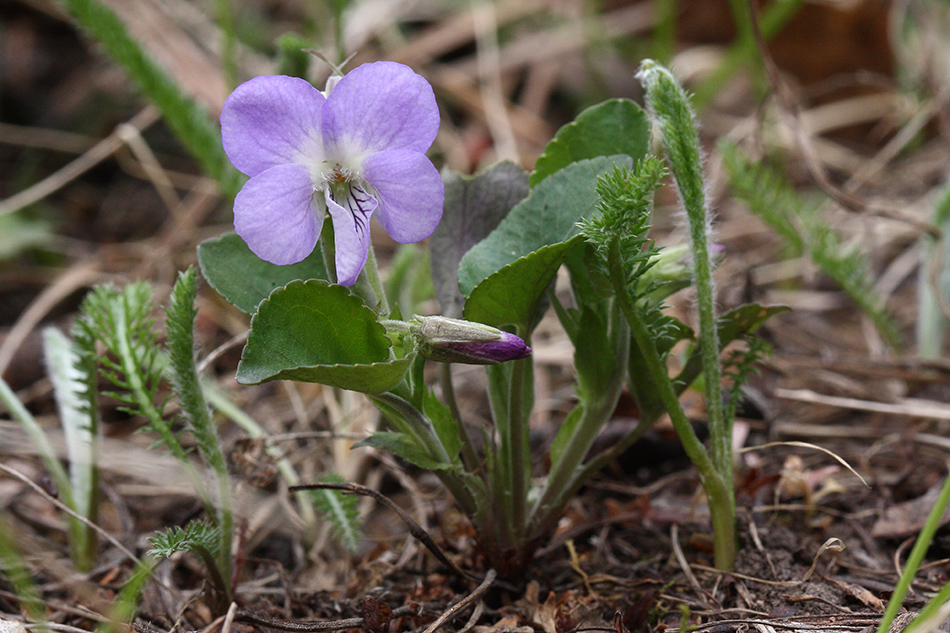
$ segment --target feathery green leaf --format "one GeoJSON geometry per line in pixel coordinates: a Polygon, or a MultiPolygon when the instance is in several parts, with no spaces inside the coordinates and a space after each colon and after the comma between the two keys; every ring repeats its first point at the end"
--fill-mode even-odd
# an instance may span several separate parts
{"type": "MultiPolygon", "coordinates": [[[[338,490],[320,489],[307,490],[313,500],[315,507],[332,526],[332,534],[343,546],[352,551],[357,549],[362,538],[362,534],[359,519],[358,498],[352,495],[347,495],[338,490]]],[[[334,473],[323,476],[319,481],[342,483],[343,478],[334,473]]]]}
{"type": "Polygon", "coordinates": [[[807,204],[776,171],[761,163],[755,163],[734,144],[720,143],[720,151],[729,174],[734,195],[779,234],[796,255],[805,254],[826,275],[836,282],[842,289],[872,320],[880,333],[893,348],[899,349],[901,336],[893,317],[886,308],[884,300],[875,289],[873,276],[866,255],[854,244],[846,244],[841,238],[821,217],[817,206],[807,204]]]}

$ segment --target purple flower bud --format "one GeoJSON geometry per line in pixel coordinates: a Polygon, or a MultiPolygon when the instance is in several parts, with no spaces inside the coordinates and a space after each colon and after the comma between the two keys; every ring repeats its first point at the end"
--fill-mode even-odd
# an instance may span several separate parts
{"type": "Polygon", "coordinates": [[[493,327],[474,322],[437,316],[425,317],[416,316],[410,326],[417,340],[419,352],[426,358],[441,362],[473,364],[496,364],[507,361],[525,358],[531,355],[531,350],[522,339],[515,335],[493,327]]]}

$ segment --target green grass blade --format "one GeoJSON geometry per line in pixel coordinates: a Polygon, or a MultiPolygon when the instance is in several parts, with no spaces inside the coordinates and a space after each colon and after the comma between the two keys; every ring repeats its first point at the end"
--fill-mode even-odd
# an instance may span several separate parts
{"type": "Polygon", "coordinates": [[[891,625],[899,611],[927,551],[941,522],[942,517],[950,501],[950,476],[948,476],[939,492],[938,497],[909,555],[900,579],[892,594],[882,619],[876,633],[888,633],[891,625]]]}
{"type": "Polygon", "coordinates": [[[223,150],[220,135],[205,109],[183,91],[129,34],[121,20],[104,4],[96,0],[61,0],[61,4],[89,35],[101,44],[112,59],[124,68],[136,83],[146,98],[157,107],[179,140],[194,157],[205,172],[216,180],[225,195],[233,198],[241,188],[241,177],[231,165],[223,150]]]}
{"type": "MultiPolygon", "coordinates": [[[[7,579],[23,609],[33,621],[40,623],[45,622],[45,609],[38,589],[24,563],[23,556],[16,545],[15,538],[8,525],[0,517],[0,572],[7,579]]],[[[41,625],[37,630],[48,630],[45,626],[41,625]]],[[[6,385],[1,380],[0,384],[6,385]]]]}

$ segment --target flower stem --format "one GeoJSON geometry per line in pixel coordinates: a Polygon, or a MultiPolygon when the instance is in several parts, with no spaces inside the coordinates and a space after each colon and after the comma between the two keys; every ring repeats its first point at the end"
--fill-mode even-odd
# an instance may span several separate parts
{"type": "MultiPolygon", "coordinates": [[[[718,567],[724,562],[730,568],[734,561],[734,543],[720,542],[720,530],[726,530],[726,513],[731,514],[734,523],[735,502],[733,489],[732,418],[727,415],[723,402],[718,323],[715,311],[715,294],[712,274],[713,266],[709,249],[710,217],[706,196],[695,116],[686,93],[669,70],[651,60],[644,60],[638,75],[646,90],[648,106],[662,133],[664,145],[687,217],[693,262],[700,335],[699,339],[710,436],[710,454],[717,481],[722,482],[721,499],[709,498],[717,544],[716,559],[718,567]],[[720,555],[720,544],[728,550],[720,555]]],[[[726,532],[734,536],[735,529],[733,524],[726,532]]]]}
{"type": "Polygon", "coordinates": [[[358,295],[362,297],[369,307],[374,309],[382,317],[388,317],[390,313],[390,307],[381,280],[373,246],[371,243],[369,247],[367,261],[356,282],[354,289],[358,295]]]}
{"type": "MultiPolygon", "coordinates": [[[[438,462],[447,463],[451,462],[429,419],[406,400],[392,392],[376,394],[368,394],[369,398],[396,429],[413,437],[418,445],[425,448],[431,458],[438,462]]],[[[466,514],[473,517],[480,506],[461,476],[450,470],[440,470],[435,472],[466,514]]]]}
{"type": "Polygon", "coordinates": [[[515,540],[519,540],[524,536],[527,493],[526,429],[527,421],[524,414],[525,381],[528,359],[522,359],[512,362],[511,378],[509,396],[507,433],[510,456],[510,468],[512,504],[512,516],[510,522],[515,531],[515,540]]]}
{"type": "Polygon", "coordinates": [[[467,470],[474,472],[478,466],[478,458],[468,432],[463,423],[456,398],[452,378],[452,363],[439,363],[440,375],[444,401],[446,402],[453,419],[458,426],[461,439],[461,454],[467,470]]]}
{"type": "Polygon", "coordinates": [[[577,413],[580,417],[563,453],[551,467],[543,493],[533,505],[529,519],[529,534],[541,533],[575,491],[581,478],[581,473],[587,472],[582,464],[594,440],[614,411],[623,388],[625,373],[622,368],[626,367],[630,343],[629,331],[624,318],[616,304],[611,307],[611,330],[614,341],[615,363],[622,370],[614,374],[614,378],[579,403],[577,413]]]}

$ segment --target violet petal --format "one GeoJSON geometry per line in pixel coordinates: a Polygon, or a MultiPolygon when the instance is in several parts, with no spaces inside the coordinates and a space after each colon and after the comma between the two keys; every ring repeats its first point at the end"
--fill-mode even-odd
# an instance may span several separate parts
{"type": "Polygon", "coordinates": [[[350,186],[346,197],[340,200],[335,199],[331,187],[325,190],[325,200],[333,222],[336,270],[338,283],[345,286],[353,285],[366,263],[370,241],[370,222],[372,215],[378,204],[375,198],[357,186],[350,186]]]}
{"type": "Polygon", "coordinates": [[[439,125],[439,113],[433,90],[426,80],[404,65],[392,62],[375,62],[360,66],[347,73],[330,92],[323,114],[323,137],[327,154],[344,162],[357,162],[369,154],[388,149],[409,149],[424,153],[435,139],[439,125]]]}
{"type": "Polygon", "coordinates": [[[253,176],[234,199],[234,222],[236,231],[258,257],[273,264],[284,265],[299,262],[308,256],[314,249],[322,227],[322,213],[312,205],[313,188],[311,182],[309,168],[303,165],[278,165],[253,176]]]}
{"type": "Polygon", "coordinates": [[[405,150],[391,150],[377,153],[367,158],[364,164],[364,179],[377,190],[380,206],[377,218],[390,236],[399,243],[408,243],[419,241],[429,236],[438,225],[443,212],[444,196],[444,185],[438,171],[425,155],[418,152],[405,150]]]}
{"type": "Polygon", "coordinates": [[[227,155],[237,169],[250,176],[254,176],[273,166],[290,163],[314,163],[323,159],[321,123],[325,97],[305,80],[286,76],[263,76],[251,80],[239,86],[225,101],[221,116],[223,146],[227,155]]]}

